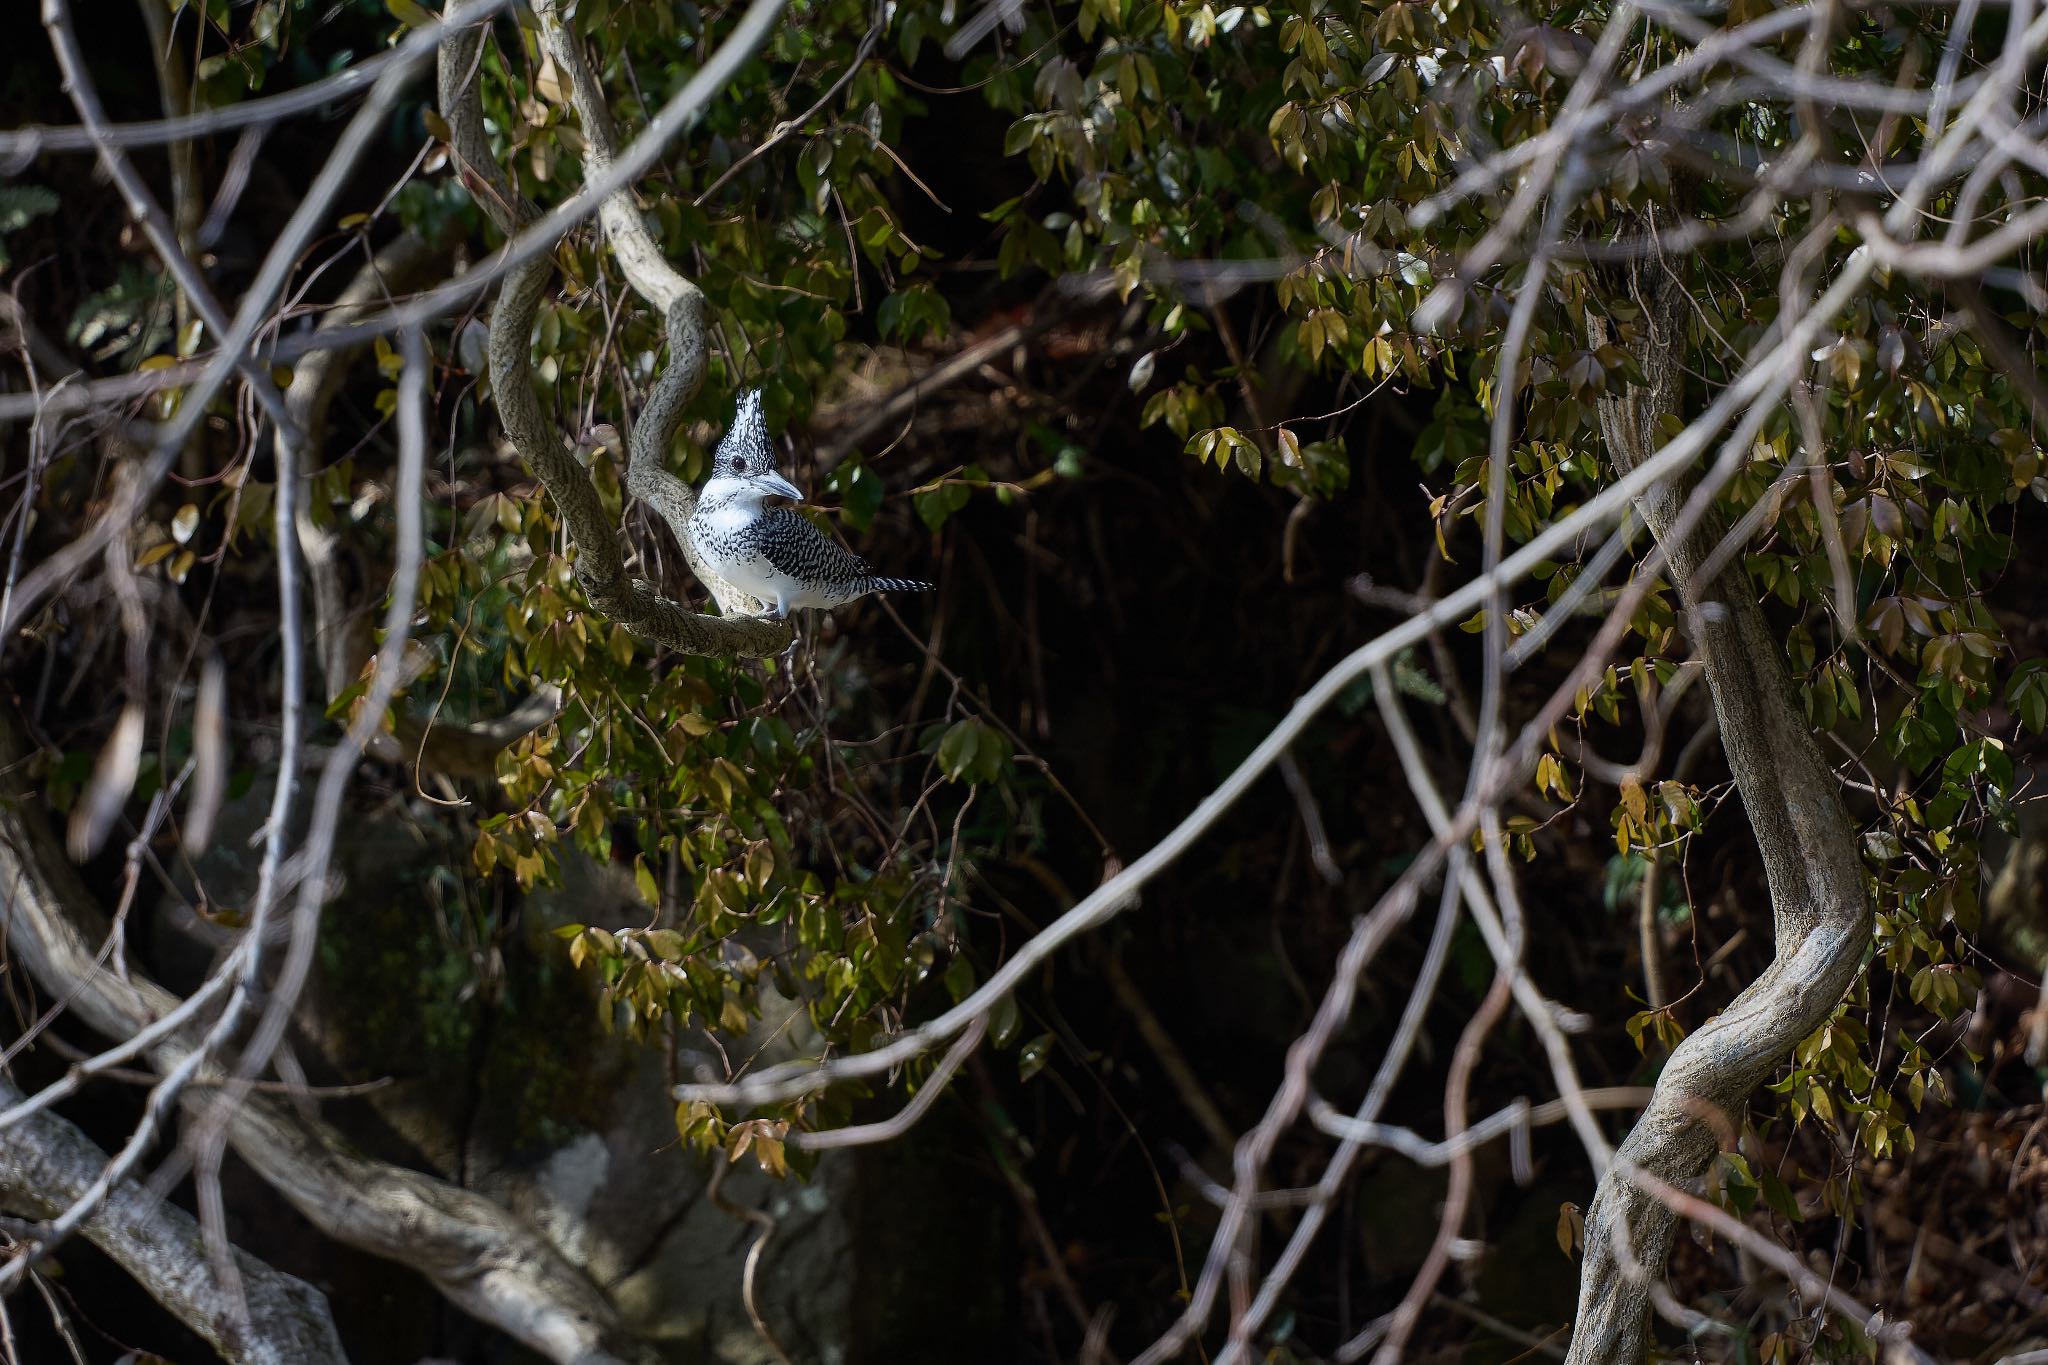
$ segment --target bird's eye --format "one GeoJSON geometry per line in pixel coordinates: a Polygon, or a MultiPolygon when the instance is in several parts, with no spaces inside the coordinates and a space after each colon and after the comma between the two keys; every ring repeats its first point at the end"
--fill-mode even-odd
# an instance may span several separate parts
{"type": "Polygon", "coordinates": [[[736,474],[745,474],[747,471],[747,461],[743,458],[736,458],[733,463],[733,469],[736,474]]]}

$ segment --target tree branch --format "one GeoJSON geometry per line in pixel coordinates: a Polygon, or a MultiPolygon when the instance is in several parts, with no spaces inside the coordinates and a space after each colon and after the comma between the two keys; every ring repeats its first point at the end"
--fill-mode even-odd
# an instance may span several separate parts
{"type": "MultiPolygon", "coordinates": [[[[294,366],[284,396],[285,408],[300,435],[297,462],[301,491],[296,519],[298,534],[312,588],[315,616],[314,651],[320,662],[325,698],[330,702],[352,683],[369,651],[367,629],[352,638],[336,560],[336,536],[314,523],[305,486],[323,460],[327,410],[362,343],[314,351],[294,366]]],[[[422,286],[435,266],[447,260],[446,245],[406,231],[373,254],[326,310],[316,331],[328,332],[350,325],[394,296],[422,286]]],[[[282,468],[294,459],[288,443],[280,439],[275,452],[282,468]]]]}
{"type": "MultiPolygon", "coordinates": [[[[334,148],[274,242],[226,329],[216,334],[221,345],[197,372],[175,415],[159,426],[151,454],[119,488],[108,509],[77,538],[51,554],[23,579],[0,615],[0,640],[57,589],[68,584],[118,536],[128,531],[232,371],[246,366],[262,350],[254,345],[256,335],[272,317],[272,307],[308,240],[328,221],[329,212],[371,139],[383,132],[385,120],[411,74],[430,52],[441,50],[442,25],[416,29],[397,47],[394,61],[382,67],[368,97],[336,141],[334,148]]],[[[248,387],[280,422],[283,404],[274,384],[259,368],[248,387]]],[[[68,34],[69,12],[63,0],[44,0],[44,17],[54,39],[68,34]]],[[[114,141],[97,137],[95,143],[112,174],[118,149],[114,141]]],[[[508,0],[476,0],[479,12],[496,13],[508,0]]],[[[33,413],[49,405],[44,395],[33,395],[33,413]]],[[[129,196],[131,212],[143,213],[142,201],[129,196]]],[[[175,250],[166,260],[167,268],[178,269],[175,250]]]]}
{"type": "MultiPolygon", "coordinates": [[[[631,434],[626,479],[629,491],[665,521],[695,575],[706,585],[726,616],[762,615],[768,605],[717,576],[702,562],[686,530],[694,508],[694,490],[665,469],[665,456],[685,408],[703,384],[708,349],[705,300],[698,286],[671,266],[649,232],[628,187],[621,187],[601,201],[600,218],[617,263],[636,293],[665,316],[671,363],[654,385],[631,434]]],[[[617,132],[607,104],[580,47],[564,22],[556,0],[539,0],[534,7],[547,53],[569,78],[571,97],[584,133],[586,171],[594,178],[604,179],[617,159],[617,132]]]]}
{"type": "MultiPolygon", "coordinates": [[[[769,657],[786,648],[794,636],[788,623],[743,617],[711,617],[691,612],[625,575],[621,544],[589,477],[569,453],[565,436],[541,411],[531,377],[531,327],[553,270],[548,256],[538,255],[507,273],[491,323],[489,351],[493,390],[508,437],[555,501],[576,549],[575,571],[592,609],[652,641],[688,654],[769,657]]],[[[627,486],[667,520],[696,569],[683,529],[695,500],[689,489],[660,466],[685,405],[702,383],[706,354],[703,298],[697,288],[665,265],[631,205],[630,190],[622,187],[601,201],[600,210],[623,268],[642,295],[666,310],[671,363],[656,382],[632,439],[627,486]]],[[[466,186],[501,230],[511,236],[540,216],[501,172],[485,135],[475,71],[483,34],[470,28],[444,44],[440,58],[440,106],[466,186]]],[[[598,180],[611,168],[609,119],[595,93],[585,114],[586,162],[598,180]]],[[[451,0],[445,13],[452,22],[464,7],[463,0],[451,0]]],[[[698,571],[715,593],[723,584],[698,571]]],[[[720,606],[742,604],[734,595],[720,606]]],[[[781,0],[765,0],[778,12],[781,0]]]]}

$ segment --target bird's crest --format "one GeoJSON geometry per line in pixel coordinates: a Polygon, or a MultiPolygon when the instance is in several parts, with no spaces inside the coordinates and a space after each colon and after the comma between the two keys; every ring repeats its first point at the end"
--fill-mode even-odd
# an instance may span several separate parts
{"type": "Polygon", "coordinates": [[[755,389],[741,395],[734,420],[718,446],[714,463],[719,473],[750,475],[773,470],[775,462],[763,415],[761,390],[755,389]]]}

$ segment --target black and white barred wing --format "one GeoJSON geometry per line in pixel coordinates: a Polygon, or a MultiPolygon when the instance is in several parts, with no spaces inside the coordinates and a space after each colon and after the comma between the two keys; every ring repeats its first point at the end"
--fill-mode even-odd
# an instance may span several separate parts
{"type": "Polygon", "coordinates": [[[865,560],[825,537],[805,516],[785,506],[764,510],[759,523],[759,550],[775,570],[817,590],[859,590],[873,575],[865,560]]]}

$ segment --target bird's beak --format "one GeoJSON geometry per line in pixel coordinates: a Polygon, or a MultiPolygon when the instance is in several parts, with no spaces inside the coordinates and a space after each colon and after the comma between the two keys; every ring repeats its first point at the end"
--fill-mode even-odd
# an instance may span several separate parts
{"type": "Polygon", "coordinates": [[[760,476],[760,481],[766,492],[785,497],[800,503],[804,501],[804,496],[797,488],[778,473],[771,472],[760,476]]]}

